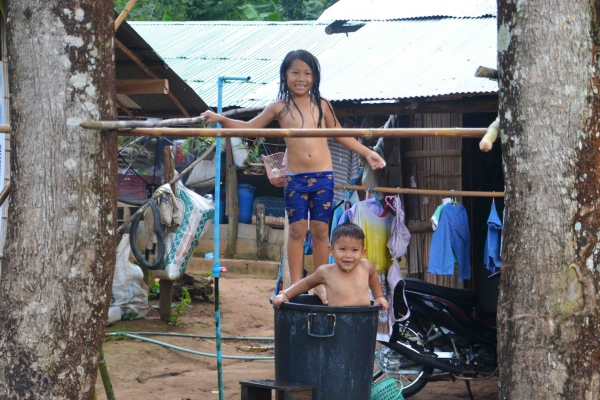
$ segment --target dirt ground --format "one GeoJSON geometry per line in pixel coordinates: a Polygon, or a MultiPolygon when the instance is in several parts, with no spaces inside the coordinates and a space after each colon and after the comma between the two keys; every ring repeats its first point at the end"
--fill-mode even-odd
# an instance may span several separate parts
{"type": "MultiPolygon", "coordinates": [[[[218,399],[218,388],[215,358],[193,355],[154,344],[135,340],[117,340],[108,338],[104,343],[104,352],[117,400],[203,400],[218,399]]],[[[242,275],[221,278],[222,336],[273,337],[273,312],[268,299],[273,293],[274,280],[242,275]]],[[[146,319],[133,321],[121,321],[107,328],[107,332],[125,331],[130,333],[143,331],[189,333],[204,335],[214,335],[214,303],[192,302],[194,309],[186,311],[180,326],[174,327],[161,321],[157,310],[153,308],[146,319]]],[[[223,360],[223,371],[225,395],[226,400],[240,400],[240,380],[274,378],[274,362],[270,360],[263,361],[223,360]]],[[[469,399],[463,382],[436,382],[429,384],[411,400],[444,400],[469,399]]],[[[151,338],[197,351],[215,353],[215,340],[152,336],[151,338]]],[[[498,398],[497,379],[489,381],[473,382],[472,390],[476,400],[489,400],[498,398]]],[[[239,350],[238,347],[264,343],[224,340],[222,347],[223,355],[273,355],[272,350],[265,353],[250,353],[239,350]]],[[[97,391],[99,399],[106,399],[101,380],[98,376],[97,391]]]]}

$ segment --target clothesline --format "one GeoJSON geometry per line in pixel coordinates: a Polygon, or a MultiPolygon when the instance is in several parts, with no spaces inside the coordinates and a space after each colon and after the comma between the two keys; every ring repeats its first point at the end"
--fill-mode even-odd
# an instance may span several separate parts
{"type": "Polygon", "coordinates": [[[494,192],[472,191],[460,191],[438,190],[417,189],[401,188],[379,187],[375,187],[348,185],[335,184],[335,189],[350,190],[358,190],[382,193],[397,194],[412,194],[429,195],[452,196],[477,197],[504,197],[504,192],[494,192]]]}

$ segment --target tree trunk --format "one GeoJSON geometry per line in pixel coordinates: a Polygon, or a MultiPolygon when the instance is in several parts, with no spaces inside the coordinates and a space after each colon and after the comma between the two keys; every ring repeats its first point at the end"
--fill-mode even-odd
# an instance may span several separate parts
{"type": "Polygon", "coordinates": [[[499,0],[498,35],[500,103],[506,210],[498,322],[501,399],[598,399],[600,395],[600,322],[596,297],[600,287],[599,224],[600,204],[597,199],[600,179],[599,97],[600,81],[598,76],[597,53],[600,6],[589,0],[529,0],[499,0]]]}
{"type": "Polygon", "coordinates": [[[12,0],[7,2],[7,29],[10,100],[12,190],[0,293],[0,399],[91,399],[98,372],[99,351],[102,343],[116,254],[115,230],[116,226],[117,150],[115,133],[84,130],[78,126],[82,120],[114,120],[117,114],[114,104],[115,92],[113,0],[80,1],[76,0],[12,0]]]}

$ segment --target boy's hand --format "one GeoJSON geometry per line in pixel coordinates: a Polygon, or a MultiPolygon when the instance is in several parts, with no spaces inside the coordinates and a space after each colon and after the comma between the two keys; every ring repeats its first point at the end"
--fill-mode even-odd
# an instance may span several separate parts
{"type": "Polygon", "coordinates": [[[366,160],[370,166],[373,170],[384,168],[386,164],[385,160],[376,152],[372,150],[366,158],[366,160]]]}
{"type": "Polygon", "coordinates": [[[322,284],[317,286],[313,289],[313,293],[318,296],[323,304],[323,305],[327,305],[328,303],[326,290],[325,285],[322,284]]]}
{"type": "Polygon", "coordinates": [[[201,114],[201,116],[205,118],[205,119],[204,123],[207,124],[219,122],[222,116],[211,111],[207,111],[201,114]]]}
{"type": "Polygon", "coordinates": [[[280,307],[282,303],[287,302],[290,300],[284,292],[280,292],[277,296],[276,295],[272,301],[272,305],[278,308],[280,307]]]}
{"type": "Polygon", "coordinates": [[[372,305],[381,305],[383,311],[384,311],[388,310],[389,306],[388,302],[387,301],[384,297],[379,297],[374,300],[374,304],[372,305]]]}

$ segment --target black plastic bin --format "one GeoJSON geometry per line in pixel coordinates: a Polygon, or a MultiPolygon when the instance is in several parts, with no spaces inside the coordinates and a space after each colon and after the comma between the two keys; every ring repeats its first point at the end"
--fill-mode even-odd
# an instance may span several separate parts
{"type": "Polygon", "coordinates": [[[318,297],[314,295],[301,295],[275,309],[275,379],[281,381],[314,385],[313,400],[369,400],[372,382],[378,317],[380,306],[347,307],[335,307],[323,306],[318,297]]]}

